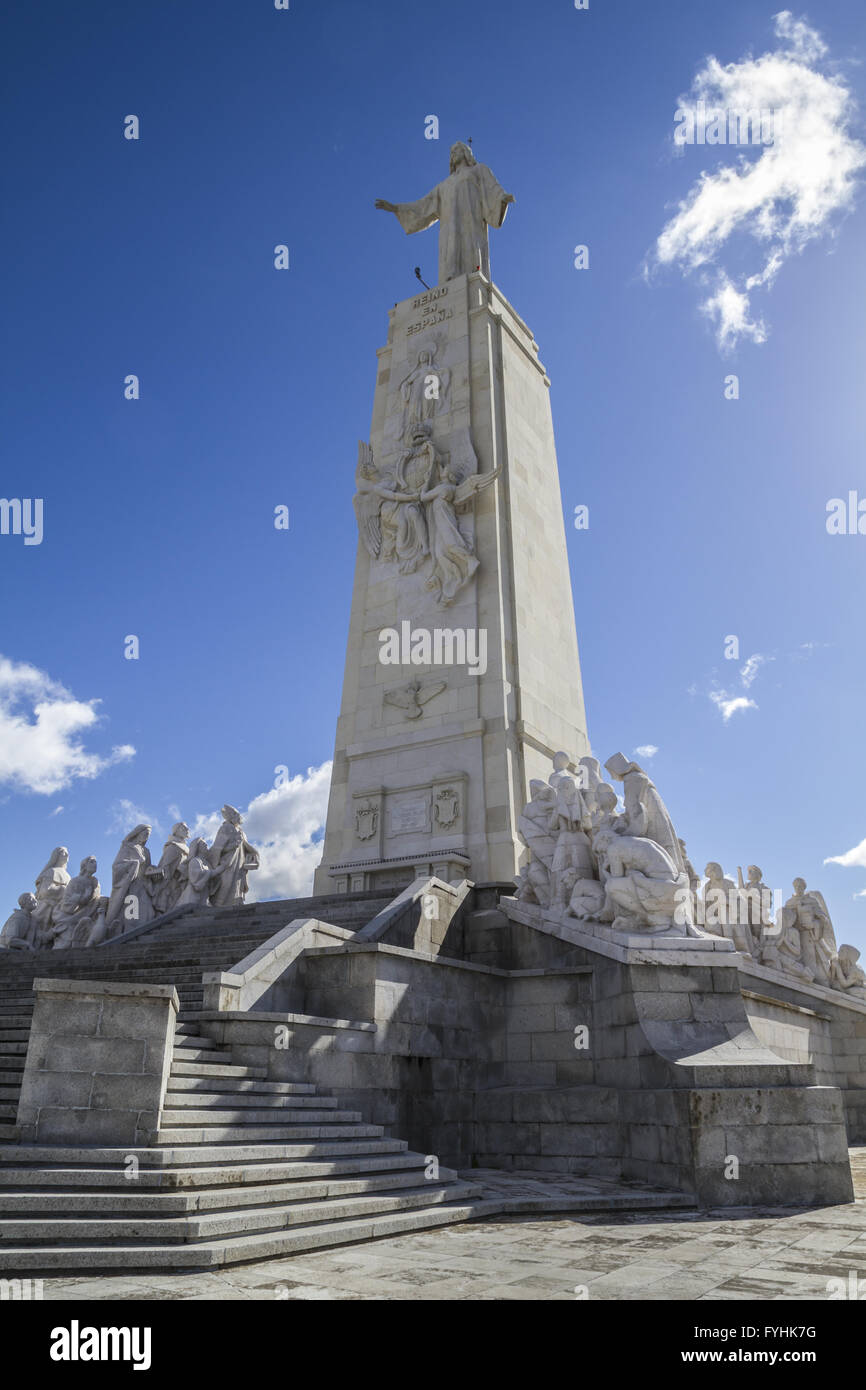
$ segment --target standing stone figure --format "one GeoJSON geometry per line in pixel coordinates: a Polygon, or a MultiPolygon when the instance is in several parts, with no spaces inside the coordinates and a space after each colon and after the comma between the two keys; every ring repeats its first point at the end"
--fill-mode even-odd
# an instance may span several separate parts
{"type": "Polygon", "coordinates": [[[415,424],[431,421],[441,406],[450,381],[450,371],[439,367],[435,361],[435,350],[431,347],[424,347],[418,351],[415,366],[402,381],[399,388],[403,406],[401,425],[401,439],[408,440],[415,424]]]}
{"type": "Polygon", "coordinates": [[[83,944],[90,934],[102,904],[99,881],[96,876],[97,860],[89,855],[81,861],[79,874],[69,880],[59,908],[54,918],[53,937],[53,949],[68,949],[75,945],[83,944]]]}
{"type": "Polygon", "coordinates": [[[211,884],[216,876],[210,862],[207,843],[203,838],[196,838],[191,843],[183,871],[185,884],[177,904],[180,908],[189,905],[207,908],[211,884]]]}
{"type": "Polygon", "coordinates": [[[814,890],[806,892],[806,881],[797,877],[793,882],[794,894],[785,904],[779,913],[781,929],[794,928],[799,932],[803,962],[819,984],[829,984],[831,977],[831,964],[838,951],[830,915],[822,895],[814,890]]]}
{"type": "Polygon", "coordinates": [[[772,925],[772,891],[764,884],[760,867],[750,864],[747,868],[748,880],[747,884],[743,878],[742,868],[738,866],[738,886],[740,905],[739,921],[750,928],[755,948],[754,955],[758,952],[764,927],[772,925]]]}
{"type": "Polygon", "coordinates": [[[490,280],[488,226],[501,227],[509,205],[515,201],[513,195],[505,193],[488,167],[477,162],[470,147],[461,141],[451,147],[449,176],[424,197],[415,201],[395,204],[383,199],[375,200],[376,208],[394,213],[407,234],[423,231],[438,220],[440,224],[438,285],[478,269],[490,280]]]}
{"type": "Polygon", "coordinates": [[[703,891],[704,926],[707,932],[730,939],[737,950],[751,958],[755,955],[755,940],[746,922],[741,919],[739,892],[733,881],[725,876],[721,864],[712,860],[705,868],[706,881],[703,891]]]}
{"type": "Polygon", "coordinates": [[[112,888],[107,915],[108,928],[117,934],[151,920],[154,915],[153,900],[154,880],[162,877],[160,869],[153,867],[146,843],[152,827],[141,823],[126,835],[112,865],[112,888]]]}
{"type": "Polygon", "coordinates": [[[60,846],[54,849],[47,863],[35,881],[37,905],[33,917],[34,934],[32,943],[37,949],[51,946],[53,938],[53,926],[62,901],[65,890],[71,878],[67,869],[69,853],[65,847],[60,846]]]}
{"type": "Polygon", "coordinates": [[[248,888],[247,873],[260,867],[259,853],[249,844],[241,828],[242,817],[236,809],[226,803],[222,809],[224,820],[217,833],[209,853],[210,862],[214,872],[214,880],[211,887],[210,900],[212,906],[232,906],[243,902],[248,888]]]}
{"type": "Polygon", "coordinates": [[[480,565],[472,547],[460,530],[455,509],[469,501],[477,492],[490,485],[498,475],[498,468],[486,474],[473,474],[459,482],[453,470],[440,462],[437,481],[434,486],[421,493],[421,500],[426,506],[427,529],[432,566],[432,573],[426,584],[426,588],[434,591],[440,607],[450,606],[460,589],[468,582],[480,565]]]}
{"type": "Polygon", "coordinates": [[[36,895],[28,892],[20,895],[17,901],[18,905],[6,921],[0,933],[0,949],[32,950],[35,948],[33,915],[37,905],[36,895]]]}
{"type": "Polygon", "coordinates": [[[153,895],[154,907],[157,914],[162,914],[172,909],[177,903],[183,891],[186,882],[185,867],[189,851],[187,842],[191,829],[183,822],[178,822],[173,826],[171,834],[165,843],[158,867],[163,873],[162,881],[156,885],[153,895]]]}
{"type": "Polygon", "coordinates": [[[550,779],[555,796],[555,800],[550,822],[556,841],[551,867],[551,908],[566,908],[578,881],[595,879],[596,875],[592,852],[586,830],[590,828],[589,816],[581,793],[575,781],[566,770],[569,761],[567,753],[557,753],[554,759],[554,772],[550,779]]]}
{"type": "Polygon", "coordinates": [[[551,871],[556,842],[551,823],[556,799],[555,789],[547,785],[540,779],[531,779],[530,784],[530,800],[523,809],[518,821],[518,836],[531,853],[531,859],[521,872],[521,880],[517,895],[519,900],[534,903],[546,908],[551,904],[551,871]]]}

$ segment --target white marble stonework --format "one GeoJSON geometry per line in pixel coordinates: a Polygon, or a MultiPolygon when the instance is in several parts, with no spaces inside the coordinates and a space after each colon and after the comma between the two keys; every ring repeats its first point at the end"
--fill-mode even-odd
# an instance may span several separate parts
{"type": "MultiPolygon", "coordinates": [[[[531,332],[492,283],[476,271],[404,300],[391,311],[387,344],[380,350],[371,432],[360,451],[354,490],[359,536],[350,628],[323,857],[315,882],[316,893],[409,883],[420,865],[437,863],[440,875],[484,881],[513,879],[524,851],[516,829],[533,777],[547,778],[553,752],[565,746],[575,758],[589,752],[547,377],[531,332]],[[383,664],[379,659],[383,629],[400,630],[404,621],[416,629],[486,632],[486,669],[472,672],[470,662],[438,662],[383,664]],[[438,398],[424,399],[418,365],[435,375],[438,398]]],[[[347,506],[353,490],[353,458],[347,456],[343,488],[347,506]]]]}

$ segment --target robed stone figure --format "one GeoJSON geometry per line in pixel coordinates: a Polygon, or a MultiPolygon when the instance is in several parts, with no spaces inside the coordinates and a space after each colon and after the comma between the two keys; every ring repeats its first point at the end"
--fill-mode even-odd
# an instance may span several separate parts
{"type": "Polygon", "coordinates": [[[477,162],[468,145],[458,142],[450,150],[450,175],[424,197],[416,201],[394,204],[382,199],[376,200],[375,207],[395,213],[406,234],[422,231],[438,220],[440,224],[438,281],[440,285],[459,276],[479,270],[490,279],[488,226],[501,227],[513,196],[504,191],[488,167],[477,162]]]}

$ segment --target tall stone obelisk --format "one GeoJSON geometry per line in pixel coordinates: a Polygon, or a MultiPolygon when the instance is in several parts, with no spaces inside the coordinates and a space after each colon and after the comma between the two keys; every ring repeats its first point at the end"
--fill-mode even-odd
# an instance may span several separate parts
{"type": "Polygon", "coordinates": [[[350,628],[323,854],[314,885],[316,893],[402,887],[424,873],[483,882],[513,879],[524,851],[515,829],[533,777],[548,778],[552,754],[562,748],[575,758],[589,752],[547,377],[531,332],[490,279],[486,227],[501,225],[511,199],[464,145],[453,147],[450,177],[417,203],[377,205],[395,213],[408,233],[440,220],[440,280],[437,287],[404,301],[391,310],[387,344],[380,349],[370,441],[360,446],[355,501],[359,535],[350,628]]]}

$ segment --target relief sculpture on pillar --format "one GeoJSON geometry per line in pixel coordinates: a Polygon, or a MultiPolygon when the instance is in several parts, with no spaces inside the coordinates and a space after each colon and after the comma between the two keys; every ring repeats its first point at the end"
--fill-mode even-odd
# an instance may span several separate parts
{"type": "Polygon", "coordinates": [[[449,607],[478,568],[471,518],[461,526],[461,514],[467,512],[475,495],[495,481],[500,469],[479,474],[470,445],[461,452],[472,455],[468,472],[434,445],[430,420],[421,420],[411,426],[409,439],[393,468],[378,466],[369,445],[360,441],[354,505],[361,538],[370,555],[376,560],[396,562],[402,576],[421,570],[425,575],[425,588],[432,592],[439,607],[449,607]]]}

